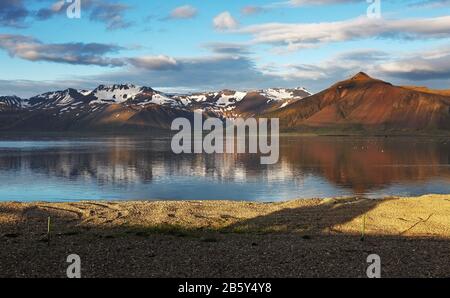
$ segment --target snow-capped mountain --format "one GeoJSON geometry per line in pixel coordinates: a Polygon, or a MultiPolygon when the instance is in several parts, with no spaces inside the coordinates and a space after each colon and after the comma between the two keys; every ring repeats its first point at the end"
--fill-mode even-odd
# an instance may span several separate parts
{"type": "Polygon", "coordinates": [[[207,103],[214,104],[219,107],[227,107],[235,104],[241,101],[250,93],[258,93],[270,100],[278,101],[298,99],[302,99],[313,94],[304,88],[289,89],[283,88],[271,88],[267,89],[252,91],[244,91],[244,92],[229,90],[224,90],[217,92],[194,93],[186,95],[176,95],[175,97],[186,105],[193,103],[207,103]]]}
{"type": "Polygon", "coordinates": [[[24,101],[20,98],[16,96],[0,96],[0,111],[11,110],[21,109],[24,101]]]}
{"type": "Polygon", "coordinates": [[[209,92],[185,94],[168,94],[149,87],[136,86],[131,84],[123,84],[119,85],[101,85],[92,90],[78,90],[69,88],[65,90],[44,93],[27,99],[21,99],[14,96],[0,97],[0,112],[16,110],[15,116],[0,114],[0,123],[11,123],[20,127],[40,129],[67,129],[97,126],[105,127],[129,125],[142,127],[149,126],[168,128],[173,119],[180,116],[189,118],[193,111],[200,110],[211,116],[226,118],[246,117],[276,110],[311,95],[305,88],[289,89],[276,88],[246,92],[230,90],[224,90],[216,92],[209,92]]]}
{"type": "Polygon", "coordinates": [[[206,106],[210,106],[225,107],[235,104],[243,99],[247,94],[247,92],[241,92],[230,90],[223,90],[218,92],[212,92],[196,93],[184,95],[175,95],[174,97],[182,102],[186,106],[193,104],[202,104],[206,106]]]}
{"type": "Polygon", "coordinates": [[[38,108],[65,107],[69,105],[73,105],[86,104],[95,105],[132,103],[139,104],[155,104],[172,106],[176,104],[174,100],[157,91],[147,87],[139,87],[132,85],[113,85],[109,86],[101,85],[93,90],[82,90],[68,89],[61,91],[50,92],[35,96],[27,100],[30,107],[38,108]]]}
{"type": "Polygon", "coordinates": [[[71,88],[61,91],[49,92],[39,95],[33,97],[25,101],[28,107],[32,109],[42,108],[41,109],[60,107],[63,107],[76,104],[89,102],[92,97],[86,96],[80,91],[71,88]]]}
{"type": "Polygon", "coordinates": [[[311,95],[306,89],[302,88],[292,89],[274,88],[247,92],[228,90],[224,90],[216,92],[209,92],[186,94],[167,94],[153,89],[149,87],[143,87],[130,84],[122,84],[120,85],[101,85],[92,90],[78,90],[69,88],[65,90],[44,93],[27,99],[21,99],[15,96],[5,97],[0,97],[0,105],[33,110],[43,109],[41,110],[58,109],[64,111],[81,108],[87,105],[93,109],[97,109],[108,105],[119,104],[127,106],[144,107],[150,105],[156,105],[186,110],[196,110],[200,109],[209,112],[221,114],[236,110],[244,102],[248,101],[256,94],[264,98],[267,106],[272,108],[275,107],[285,106],[290,103],[311,95]]]}
{"type": "Polygon", "coordinates": [[[148,104],[152,104],[175,107],[181,106],[178,102],[161,92],[159,92],[149,87],[142,87],[129,84],[123,85],[111,85],[109,86],[101,85],[92,91],[86,94],[86,96],[90,96],[96,98],[90,102],[91,105],[96,104],[124,104],[122,103],[131,104],[135,104],[143,106],[148,104]]]}
{"type": "Polygon", "coordinates": [[[252,113],[259,113],[263,110],[271,110],[283,107],[296,101],[312,95],[312,94],[304,88],[289,89],[281,88],[272,88],[263,90],[249,91],[244,91],[224,90],[217,92],[196,93],[185,95],[174,95],[173,98],[177,99],[186,107],[193,108],[221,115],[225,117],[232,117],[247,116],[252,113]],[[255,108],[252,112],[251,107],[255,108]]]}

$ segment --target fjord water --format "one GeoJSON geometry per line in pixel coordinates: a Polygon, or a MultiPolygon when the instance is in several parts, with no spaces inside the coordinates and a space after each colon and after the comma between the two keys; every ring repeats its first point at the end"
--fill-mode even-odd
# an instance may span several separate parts
{"type": "Polygon", "coordinates": [[[0,138],[0,201],[59,201],[104,200],[225,200],[278,201],[299,198],[344,196],[355,195],[375,198],[391,195],[412,196],[432,193],[439,194],[450,194],[450,142],[446,138],[410,137],[311,137],[285,136],[280,139],[280,161],[274,165],[261,165],[259,156],[248,154],[190,154],[176,155],[171,152],[169,137],[72,137],[68,138],[4,137],[0,138]]]}

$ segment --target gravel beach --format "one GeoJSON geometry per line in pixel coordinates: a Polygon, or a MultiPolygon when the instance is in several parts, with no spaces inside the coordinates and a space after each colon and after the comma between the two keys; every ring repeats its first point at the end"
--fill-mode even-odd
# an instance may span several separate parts
{"type": "Polygon", "coordinates": [[[235,277],[366,277],[367,255],[377,254],[381,257],[383,277],[450,277],[450,195],[430,195],[414,198],[388,198],[373,200],[359,198],[305,199],[279,203],[264,203],[221,201],[156,201],[49,203],[0,203],[0,277],[66,277],[67,256],[74,253],[81,257],[82,277],[235,277]],[[49,216],[50,220],[50,243],[47,234],[49,216]]]}

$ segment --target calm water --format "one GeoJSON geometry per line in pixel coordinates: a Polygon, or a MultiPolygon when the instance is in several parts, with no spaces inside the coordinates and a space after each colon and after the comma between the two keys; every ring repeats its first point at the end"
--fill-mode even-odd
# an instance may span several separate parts
{"type": "Polygon", "coordinates": [[[356,194],[371,197],[390,195],[418,195],[432,193],[450,193],[450,141],[445,139],[419,138],[292,137],[281,137],[280,162],[272,166],[260,165],[258,156],[242,154],[230,155],[175,155],[171,153],[169,138],[40,138],[0,138],[0,201],[62,201],[99,199],[110,200],[150,199],[207,200],[229,199],[234,200],[275,201],[306,197],[323,197],[352,195],[356,194]]]}

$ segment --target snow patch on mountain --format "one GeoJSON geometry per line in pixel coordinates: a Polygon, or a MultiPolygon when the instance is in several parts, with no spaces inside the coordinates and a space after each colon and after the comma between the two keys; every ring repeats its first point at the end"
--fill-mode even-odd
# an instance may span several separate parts
{"type": "Polygon", "coordinates": [[[287,89],[285,88],[269,88],[271,89],[267,89],[263,90],[261,94],[269,98],[270,99],[280,101],[280,100],[295,99],[301,99],[310,95],[312,95],[309,91],[304,88],[287,89]]]}
{"type": "Polygon", "coordinates": [[[24,101],[20,98],[16,96],[0,96],[0,110],[13,109],[19,109],[23,107],[23,105],[24,101]]]}
{"type": "Polygon", "coordinates": [[[247,94],[247,92],[237,92],[233,91],[235,92],[225,92],[221,93],[219,98],[217,99],[216,104],[222,107],[227,107],[231,105],[241,101],[247,94]]]}
{"type": "Polygon", "coordinates": [[[147,100],[139,103],[139,105],[146,105],[150,103],[153,104],[160,105],[179,106],[179,103],[175,100],[163,94],[157,93],[156,93],[152,95],[151,100],[147,100]]]}
{"type": "Polygon", "coordinates": [[[142,90],[142,87],[134,86],[136,85],[127,84],[125,85],[113,85],[109,86],[101,85],[95,89],[90,93],[86,95],[92,95],[97,98],[96,103],[109,102],[118,103],[122,103],[126,101],[135,99],[137,95],[141,94],[142,90]]]}

